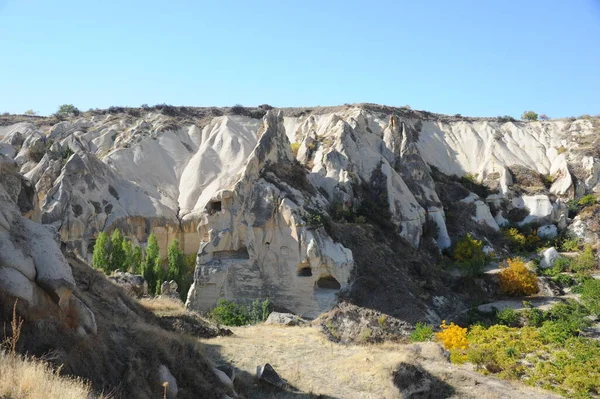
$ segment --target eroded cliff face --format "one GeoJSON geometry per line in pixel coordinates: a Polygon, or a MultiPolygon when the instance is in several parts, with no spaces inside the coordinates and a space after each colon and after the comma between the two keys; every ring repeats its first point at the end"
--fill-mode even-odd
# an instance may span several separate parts
{"type": "Polygon", "coordinates": [[[29,203],[25,202],[25,208],[19,209],[17,200],[26,194],[28,188],[22,183],[15,163],[0,154],[0,294],[3,301],[9,298],[16,298],[20,309],[25,308],[31,313],[40,312],[50,316],[62,313],[72,313],[74,322],[73,327],[78,335],[83,337],[96,334],[96,323],[94,314],[74,293],[76,286],[70,267],[60,250],[60,242],[54,227],[37,223],[22,216],[21,213],[27,213],[29,203]]]}
{"type": "Polygon", "coordinates": [[[271,110],[263,119],[237,115],[213,116],[210,111],[175,116],[148,110],[136,116],[125,114],[86,115],[51,125],[27,122],[0,127],[0,151],[19,168],[25,183],[36,189],[26,215],[55,227],[67,248],[87,257],[97,232],[118,227],[131,239],[143,244],[150,232],[156,232],[163,258],[169,242],[178,237],[186,254],[197,253],[196,281],[188,296],[188,308],[204,310],[213,307],[218,298],[249,299],[270,296],[278,305],[311,317],[333,305],[339,292],[352,292],[357,270],[352,250],[333,240],[324,222],[352,214],[351,222],[368,223],[379,217],[389,224],[389,234],[396,234],[416,249],[433,243],[440,249],[448,248],[455,239],[446,227],[448,203],[443,203],[434,174],[466,176],[492,187],[492,195],[481,196],[467,192],[451,199],[473,210],[469,218],[495,231],[509,220],[519,223],[556,224],[560,230],[567,227],[566,200],[585,193],[600,191],[599,128],[597,120],[558,120],[538,122],[503,122],[493,119],[456,118],[372,105],[306,110],[271,110]],[[292,154],[289,143],[297,143],[297,154],[292,154]],[[432,223],[436,234],[425,234],[432,223]]]}

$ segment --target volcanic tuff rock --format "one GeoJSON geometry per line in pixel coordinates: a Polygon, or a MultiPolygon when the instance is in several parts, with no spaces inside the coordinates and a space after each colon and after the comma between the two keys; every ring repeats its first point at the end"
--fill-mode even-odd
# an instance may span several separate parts
{"type": "Polygon", "coordinates": [[[356,279],[353,252],[332,239],[326,228],[329,216],[362,222],[379,217],[391,224],[390,234],[396,233],[416,248],[431,244],[424,234],[430,224],[436,225],[434,237],[439,248],[446,248],[459,237],[451,236],[447,224],[448,203],[442,203],[431,168],[448,175],[465,176],[497,189],[490,195],[466,193],[456,200],[474,208],[470,218],[493,229],[508,222],[567,225],[566,200],[586,192],[600,191],[600,161],[595,146],[597,120],[559,120],[535,122],[502,122],[488,118],[455,118],[401,109],[366,104],[354,106],[308,110],[270,110],[263,120],[239,115],[212,116],[201,110],[201,116],[169,115],[153,110],[133,114],[86,114],[48,126],[39,120],[0,126],[0,152],[8,162],[14,160],[24,178],[15,179],[11,186],[35,187],[35,196],[15,190],[7,195],[30,209],[24,213],[56,228],[66,248],[88,257],[97,231],[119,228],[134,242],[144,243],[150,231],[156,233],[163,258],[169,242],[178,237],[186,254],[198,253],[194,287],[189,292],[188,308],[209,309],[218,298],[247,299],[269,296],[280,306],[311,317],[332,306],[338,292],[348,291],[356,279]],[[290,143],[300,144],[294,158],[290,143]]]}
{"type": "Polygon", "coordinates": [[[60,250],[58,237],[53,226],[39,224],[22,216],[15,202],[21,195],[18,188],[25,189],[20,183],[20,177],[11,163],[0,157],[0,169],[2,173],[0,181],[0,293],[21,300],[23,307],[44,309],[48,312],[72,310],[77,318],[77,333],[83,336],[96,333],[96,324],[94,315],[84,303],[74,295],[75,283],[70,267],[60,250]]]}

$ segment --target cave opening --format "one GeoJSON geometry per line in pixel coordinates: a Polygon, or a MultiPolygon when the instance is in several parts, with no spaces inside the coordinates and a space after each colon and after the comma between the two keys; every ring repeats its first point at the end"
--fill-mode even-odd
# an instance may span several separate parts
{"type": "Polygon", "coordinates": [[[331,289],[339,290],[341,287],[340,283],[332,276],[325,276],[320,278],[319,278],[316,284],[318,288],[331,289]]]}

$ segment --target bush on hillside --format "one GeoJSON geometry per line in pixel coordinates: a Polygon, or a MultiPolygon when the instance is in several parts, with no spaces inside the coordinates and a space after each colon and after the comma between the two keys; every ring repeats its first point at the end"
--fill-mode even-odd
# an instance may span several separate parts
{"type": "Polygon", "coordinates": [[[585,245],[583,252],[581,253],[571,262],[570,267],[573,272],[580,272],[587,271],[591,270],[595,268],[595,262],[596,264],[594,252],[590,245],[585,245]]]}
{"type": "Polygon", "coordinates": [[[475,276],[481,273],[486,263],[486,256],[483,250],[483,245],[481,240],[474,239],[470,234],[466,234],[457,244],[453,252],[453,258],[459,268],[466,272],[466,275],[475,276]]]}
{"type": "Polygon", "coordinates": [[[597,197],[593,194],[589,194],[580,198],[577,202],[578,205],[582,208],[588,206],[594,205],[597,201],[597,197]]]}
{"type": "Polygon", "coordinates": [[[433,330],[431,326],[421,322],[417,322],[415,326],[415,330],[411,333],[409,338],[410,342],[423,342],[430,341],[433,336],[433,330]]]}
{"type": "Polygon", "coordinates": [[[534,273],[527,269],[523,260],[519,258],[509,259],[506,262],[506,266],[499,272],[499,281],[501,291],[507,294],[517,296],[534,294],[538,292],[537,282],[537,278],[534,273]]]}
{"type": "Polygon", "coordinates": [[[600,317],[600,280],[595,279],[591,278],[583,282],[581,292],[581,299],[584,304],[590,311],[592,313],[600,317]]]}
{"type": "Polygon", "coordinates": [[[258,299],[254,301],[248,306],[246,306],[222,299],[219,300],[216,307],[211,310],[208,314],[212,318],[218,323],[229,326],[241,326],[251,324],[259,323],[266,320],[272,310],[272,305],[270,299],[267,298],[263,300],[258,299]]]}

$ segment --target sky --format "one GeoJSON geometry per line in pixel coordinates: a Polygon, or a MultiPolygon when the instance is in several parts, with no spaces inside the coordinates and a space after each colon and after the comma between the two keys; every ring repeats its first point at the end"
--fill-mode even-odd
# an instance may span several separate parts
{"type": "Polygon", "coordinates": [[[401,106],[441,113],[474,116],[520,115],[528,109],[554,117],[600,114],[600,0],[508,0],[502,1],[462,0],[400,1],[310,0],[296,1],[108,0],[0,0],[0,112],[21,113],[31,109],[43,115],[54,113],[60,104],[71,103],[81,109],[160,104],[199,106],[257,105],[266,103],[275,106],[321,106],[365,102],[401,106]]]}

